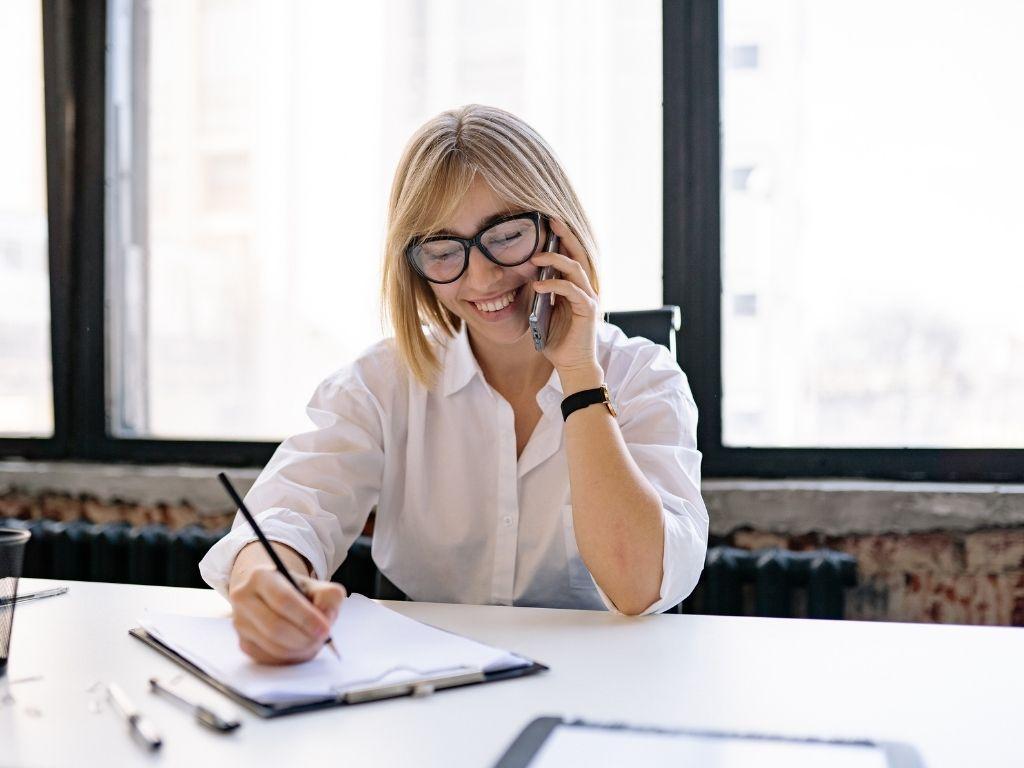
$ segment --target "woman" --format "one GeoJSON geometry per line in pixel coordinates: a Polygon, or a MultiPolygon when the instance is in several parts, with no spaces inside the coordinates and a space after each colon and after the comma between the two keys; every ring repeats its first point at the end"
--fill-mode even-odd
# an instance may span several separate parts
{"type": "Polygon", "coordinates": [[[432,118],[411,140],[399,164],[390,196],[382,291],[396,337],[379,343],[319,385],[307,409],[316,428],[284,441],[249,492],[246,501],[290,570],[302,575],[313,606],[294,592],[270,563],[242,518],[199,564],[204,578],[231,601],[242,648],[258,662],[286,663],[310,659],[319,649],[346,593],[329,580],[376,505],[373,558],[386,578],[415,600],[608,609],[628,614],[661,612],[688,596],[698,579],[706,553],[708,518],[699,490],[699,456],[695,442],[696,411],[685,377],[666,349],[643,339],[630,339],[601,320],[591,227],[567,177],[546,142],[519,118],[497,109],[473,105],[432,118]],[[527,323],[534,293],[557,296],[547,347],[538,354],[527,323]],[[564,399],[588,391],[596,402],[562,413],[564,399]],[[549,228],[560,238],[559,253],[542,251],[549,228]],[[551,265],[561,275],[538,282],[539,268],[551,265]],[[618,410],[604,402],[603,384],[618,410]]]}

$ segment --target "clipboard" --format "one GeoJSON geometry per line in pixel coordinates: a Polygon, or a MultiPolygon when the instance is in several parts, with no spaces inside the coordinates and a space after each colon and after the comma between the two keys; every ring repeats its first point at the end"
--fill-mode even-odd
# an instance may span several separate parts
{"type": "Polygon", "coordinates": [[[873,747],[883,754],[888,768],[925,768],[925,764],[914,747],[906,743],[863,740],[846,740],[803,738],[758,734],[644,727],[637,727],[619,723],[611,724],[594,723],[581,720],[568,720],[555,716],[543,716],[533,720],[521,731],[493,768],[528,768],[554,730],[559,727],[599,729],[612,731],[697,737],[713,739],[736,739],[797,744],[810,744],[861,747],[873,747]]]}
{"type": "Polygon", "coordinates": [[[335,696],[278,704],[266,704],[248,697],[218,680],[158,640],[141,627],[129,629],[129,634],[156,650],[244,708],[262,718],[271,718],[339,706],[347,706],[405,696],[423,696],[431,694],[435,691],[528,676],[550,670],[546,665],[533,661],[530,666],[487,673],[477,669],[466,668],[454,673],[424,678],[407,682],[357,688],[335,696]]]}

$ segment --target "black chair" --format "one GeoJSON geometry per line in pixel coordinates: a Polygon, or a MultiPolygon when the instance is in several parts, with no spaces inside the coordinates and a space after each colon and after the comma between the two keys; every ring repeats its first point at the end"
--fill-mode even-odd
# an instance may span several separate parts
{"type": "Polygon", "coordinates": [[[681,329],[681,312],[679,306],[668,305],[657,309],[632,311],[609,312],[605,314],[605,321],[618,327],[629,337],[642,337],[668,348],[674,357],[676,353],[676,333],[681,329]]]}

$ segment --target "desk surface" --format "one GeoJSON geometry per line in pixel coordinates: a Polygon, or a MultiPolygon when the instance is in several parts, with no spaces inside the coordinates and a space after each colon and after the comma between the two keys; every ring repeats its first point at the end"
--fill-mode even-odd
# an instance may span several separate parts
{"type": "MultiPolygon", "coordinates": [[[[391,602],[390,606],[414,618],[530,656],[551,666],[547,674],[444,692],[422,699],[404,699],[335,709],[266,721],[244,712],[242,729],[226,737],[204,731],[171,703],[147,693],[148,676],[173,676],[179,668],[127,634],[144,608],[207,615],[226,615],[228,605],[210,590],[71,582],[68,595],[18,605],[8,674],[12,680],[41,674],[43,679],[13,685],[17,704],[0,708],[0,766],[165,764],[170,765],[319,765],[318,759],[345,766],[408,765],[491,766],[526,722],[543,713],[582,717],[598,721],[785,734],[899,740],[914,743],[928,767],[1024,765],[1024,739],[1019,702],[1024,686],[1024,632],[1019,629],[667,615],[630,619],[600,612],[391,602]],[[117,681],[160,728],[165,743],[159,754],[147,755],[128,738],[123,723],[110,711],[90,712],[88,687],[97,681],[117,681]]],[[[22,592],[56,583],[24,579],[22,592]]]]}

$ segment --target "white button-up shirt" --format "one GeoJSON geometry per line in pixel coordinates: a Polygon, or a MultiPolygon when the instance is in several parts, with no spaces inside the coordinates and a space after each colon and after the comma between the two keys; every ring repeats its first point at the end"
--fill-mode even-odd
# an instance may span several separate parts
{"type": "MultiPolygon", "coordinates": [[[[283,441],[245,498],[267,537],[286,544],[308,559],[318,579],[328,579],[340,565],[375,505],[377,509],[371,556],[382,573],[413,600],[481,604],[615,609],[591,576],[577,549],[560,403],[564,397],[556,371],[536,396],[543,414],[518,459],[513,408],[485,381],[464,330],[438,350],[443,369],[433,389],[424,388],[403,366],[390,340],[382,341],[320,384],[306,409],[314,428],[283,441]]],[[[644,613],[662,612],[684,599],[693,590],[705,562],[709,518],[700,494],[700,454],[696,449],[696,409],[685,376],[666,349],[642,338],[629,339],[615,326],[599,323],[596,347],[629,453],[662,499],[664,527],[663,579],[659,598],[644,613]]],[[[256,538],[239,514],[230,533],[217,543],[199,564],[203,579],[224,595],[237,551],[256,538]]]]}

